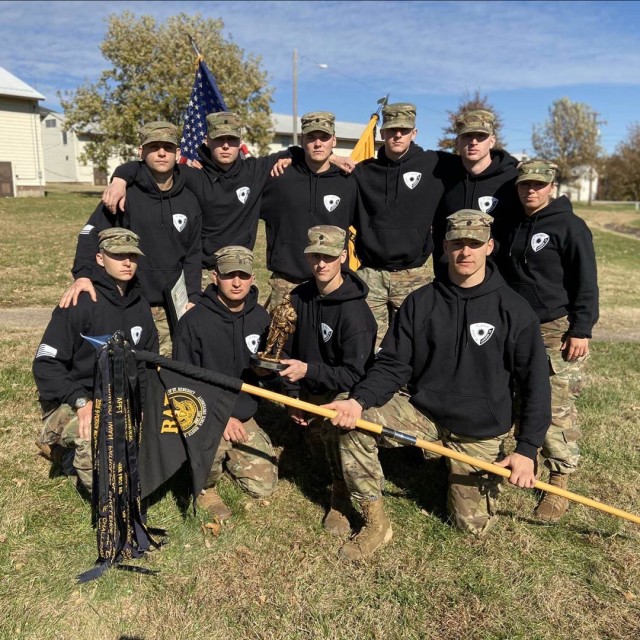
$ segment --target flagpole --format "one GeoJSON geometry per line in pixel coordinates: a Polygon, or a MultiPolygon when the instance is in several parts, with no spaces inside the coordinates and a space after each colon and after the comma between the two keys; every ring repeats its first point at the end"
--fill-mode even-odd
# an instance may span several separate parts
{"type": "MultiPolygon", "coordinates": [[[[512,472],[502,467],[428,441],[359,418],[356,422],[356,427],[374,433],[385,436],[458,461],[502,477],[509,478],[512,472]]],[[[573,501],[599,510],[635,523],[640,525],[640,517],[609,505],[557,487],[538,480],[533,487],[549,493],[555,494],[573,501]]],[[[243,383],[241,389],[244,392],[331,419],[337,415],[335,411],[251,385],[243,383]]]]}

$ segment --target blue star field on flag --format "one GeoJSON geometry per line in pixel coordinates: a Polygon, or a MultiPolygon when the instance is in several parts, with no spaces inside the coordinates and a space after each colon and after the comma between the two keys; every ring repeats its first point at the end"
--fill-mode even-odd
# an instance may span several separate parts
{"type": "Polygon", "coordinates": [[[204,61],[200,59],[192,91],[185,115],[180,147],[181,155],[181,162],[197,159],[197,150],[204,141],[206,134],[206,114],[221,111],[227,111],[227,107],[220,92],[215,79],[204,61]]]}

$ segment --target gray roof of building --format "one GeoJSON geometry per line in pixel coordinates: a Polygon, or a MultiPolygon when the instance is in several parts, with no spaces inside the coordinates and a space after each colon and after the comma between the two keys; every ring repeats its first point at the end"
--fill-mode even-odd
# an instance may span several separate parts
{"type": "Polygon", "coordinates": [[[34,100],[44,100],[46,97],[2,67],[0,67],[0,95],[31,99],[34,100]]]}

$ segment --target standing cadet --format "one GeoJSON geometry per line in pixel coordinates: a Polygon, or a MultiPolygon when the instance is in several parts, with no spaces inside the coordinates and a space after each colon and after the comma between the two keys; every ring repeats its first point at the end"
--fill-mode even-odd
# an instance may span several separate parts
{"type": "MultiPolygon", "coordinates": [[[[212,284],[207,287],[200,302],[179,321],[174,338],[173,357],[177,360],[238,378],[249,384],[257,384],[258,377],[250,365],[250,359],[264,343],[270,322],[269,314],[257,303],[258,292],[254,284],[253,265],[253,252],[243,246],[228,246],[214,253],[215,267],[211,274],[212,284]]],[[[223,465],[247,493],[256,498],[264,498],[272,495],[277,483],[277,468],[270,439],[253,418],[257,408],[257,400],[249,394],[240,393],[225,429],[202,495],[198,499],[198,505],[208,510],[211,516],[221,521],[232,516],[231,511],[218,495],[215,486],[223,472],[223,465]]]]}
{"type": "MultiPolygon", "coordinates": [[[[93,402],[94,367],[97,350],[84,337],[111,335],[119,330],[123,331],[134,346],[147,350],[158,351],[157,334],[148,304],[142,297],[136,275],[138,260],[142,255],[137,234],[125,229],[115,228],[99,232],[99,251],[94,258],[94,268],[91,273],[96,299],[93,303],[88,294],[80,295],[77,305],[66,309],[56,308],[46,329],[33,362],[33,372],[43,413],[43,425],[42,432],[36,443],[45,456],[61,464],[66,475],[77,475],[81,483],[90,491],[92,487],[93,473],[90,436],[93,402]]],[[[140,363],[139,368],[141,387],[146,387],[144,364],[140,363]]]]}
{"type": "MultiPolygon", "coordinates": [[[[331,422],[352,430],[360,417],[433,441],[441,440],[444,446],[511,469],[510,483],[531,488],[535,482],[534,462],[550,421],[550,401],[546,359],[536,317],[527,303],[508,287],[496,268],[486,261],[494,246],[489,234],[491,217],[479,211],[463,210],[449,216],[444,249],[450,263],[447,276],[417,290],[407,297],[382,343],[375,362],[347,400],[327,405],[339,413],[331,422]],[[512,426],[512,395],[515,382],[522,391],[516,451],[504,458],[504,442],[512,426]],[[408,394],[400,391],[407,384],[408,394]]],[[[383,473],[377,456],[378,446],[399,446],[382,438],[351,430],[341,440],[342,467],[349,489],[369,504],[365,512],[366,524],[362,531],[340,551],[343,558],[364,559],[391,538],[391,525],[382,506],[383,473]]],[[[447,458],[449,469],[448,510],[457,527],[482,537],[494,522],[500,478],[447,458]]]]}
{"type": "MultiPolygon", "coordinates": [[[[314,404],[323,404],[336,398],[345,398],[355,384],[363,378],[366,369],[372,362],[376,331],[375,320],[366,303],[367,287],[358,277],[348,270],[342,270],[347,258],[345,247],[346,230],[335,226],[319,225],[308,229],[308,244],[304,251],[315,278],[300,285],[292,291],[292,303],[298,318],[296,331],[291,342],[291,358],[281,361],[289,367],[280,373],[297,391],[293,393],[314,404]]],[[[330,507],[323,521],[324,529],[335,535],[347,535],[351,529],[349,518],[352,510],[351,496],[343,476],[339,450],[339,436],[342,432],[327,421],[323,421],[318,427],[333,478],[330,507]]],[[[305,426],[310,422],[304,412],[290,409],[290,414],[295,422],[305,426]]]]}
{"type": "Polygon", "coordinates": [[[406,103],[396,103],[383,106],[381,133],[384,143],[376,159],[365,160],[357,165],[354,174],[358,184],[359,201],[354,224],[357,232],[355,245],[357,254],[362,264],[358,274],[369,286],[368,303],[374,314],[378,328],[378,342],[382,339],[394,314],[408,294],[431,280],[433,270],[426,264],[433,250],[431,227],[438,203],[442,194],[442,180],[436,176],[438,155],[435,151],[424,150],[413,142],[417,134],[415,126],[416,106],[406,103]]]}
{"type": "MultiPolygon", "coordinates": [[[[525,212],[514,217],[505,242],[498,255],[498,264],[508,284],[529,302],[537,316],[549,360],[552,407],[551,423],[542,450],[545,466],[550,469],[549,484],[567,489],[569,475],[576,470],[580,456],[578,442],[581,435],[575,403],[580,392],[584,366],[589,354],[589,341],[598,318],[598,293],[596,259],[591,232],[583,220],[575,215],[568,197],[552,198],[555,176],[555,164],[543,161],[532,160],[520,164],[517,182],[517,192],[525,212]]],[[[552,494],[545,494],[536,509],[536,516],[545,521],[559,520],[569,508],[568,500],[552,494]]]]}
{"type": "Polygon", "coordinates": [[[186,188],[184,178],[176,168],[178,130],[173,124],[160,121],[145,126],[141,129],[140,162],[124,211],[113,214],[103,205],[99,205],[79,234],[73,271],[76,281],[64,295],[60,305],[76,304],[79,291],[89,291],[94,299],[89,276],[98,243],[98,233],[104,229],[114,227],[128,228],[138,234],[143,252],[138,273],[143,295],[151,306],[160,341],[160,354],[169,356],[171,352],[171,340],[163,292],[165,288],[173,286],[183,274],[189,301],[185,308],[191,308],[201,295],[201,233],[202,221],[199,204],[193,193],[186,188]]]}
{"type": "Polygon", "coordinates": [[[337,226],[346,230],[352,222],[356,204],[357,190],[354,178],[343,173],[330,163],[336,142],[334,114],[321,111],[308,113],[301,117],[301,137],[303,156],[293,148],[293,163],[281,176],[270,178],[264,190],[260,216],[265,222],[267,246],[267,268],[272,272],[269,281],[271,290],[267,304],[268,310],[273,310],[294,287],[312,277],[313,272],[303,256],[309,227],[322,224],[337,226]]]}
{"type": "Polygon", "coordinates": [[[503,150],[494,148],[496,143],[494,114],[486,110],[471,110],[462,114],[455,123],[457,136],[456,141],[458,155],[439,153],[439,172],[444,182],[444,193],[436,214],[433,227],[434,249],[434,264],[438,264],[446,274],[447,261],[443,254],[443,245],[447,216],[462,209],[475,209],[491,215],[494,219],[492,226],[492,236],[500,241],[505,220],[513,217],[515,211],[519,211],[521,206],[514,188],[518,161],[503,150]]]}

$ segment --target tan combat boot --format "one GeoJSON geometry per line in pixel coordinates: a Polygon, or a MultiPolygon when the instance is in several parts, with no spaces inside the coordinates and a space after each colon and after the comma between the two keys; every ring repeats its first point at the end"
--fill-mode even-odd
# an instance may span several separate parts
{"type": "Polygon", "coordinates": [[[196,501],[197,506],[206,509],[212,519],[221,522],[232,517],[232,512],[229,508],[223,501],[215,489],[212,487],[203,491],[196,501]]]}
{"type": "Polygon", "coordinates": [[[351,531],[351,527],[349,517],[352,511],[353,507],[351,502],[350,493],[346,485],[342,482],[334,481],[331,494],[330,506],[328,511],[323,520],[323,526],[326,531],[332,535],[339,536],[347,536],[351,531]]]}
{"type": "Polygon", "coordinates": [[[65,448],[58,444],[43,444],[39,437],[35,442],[35,443],[43,457],[62,467],[65,452],[65,448]]]}
{"type": "Polygon", "coordinates": [[[381,497],[375,500],[365,500],[360,503],[362,508],[365,524],[357,535],[343,545],[338,554],[341,558],[349,560],[361,560],[370,556],[379,548],[392,539],[392,529],[390,521],[385,512],[383,498],[381,497]]]}
{"type": "MultiPolygon", "coordinates": [[[[547,522],[557,521],[567,512],[569,505],[568,499],[554,494],[544,493],[543,497],[534,510],[536,517],[541,520],[547,522]]],[[[549,479],[549,484],[566,490],[568,485],[568,475],[551,472],[549,479]]]]}

